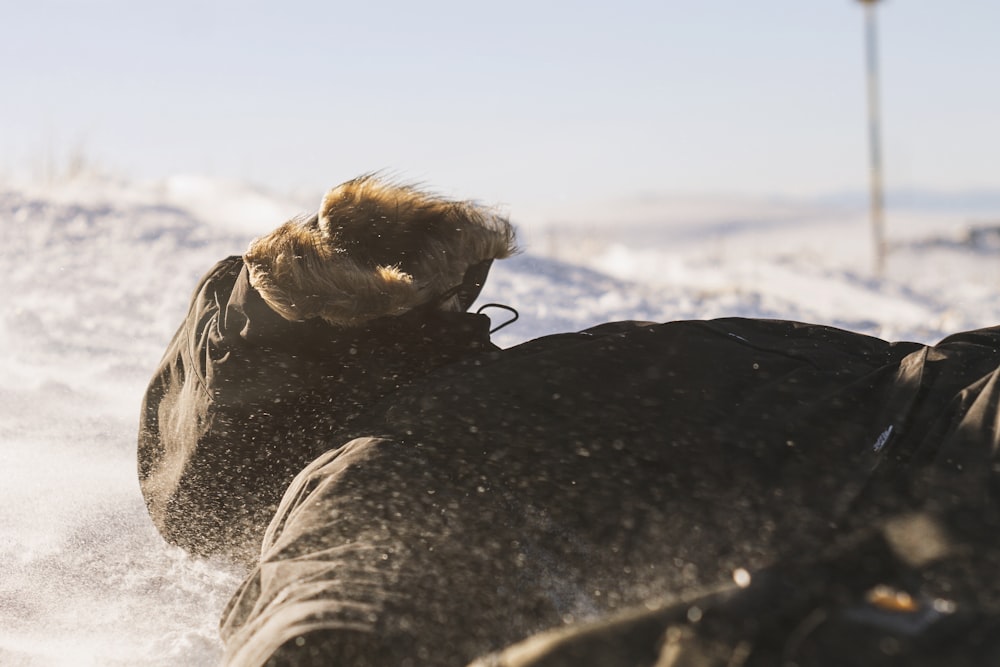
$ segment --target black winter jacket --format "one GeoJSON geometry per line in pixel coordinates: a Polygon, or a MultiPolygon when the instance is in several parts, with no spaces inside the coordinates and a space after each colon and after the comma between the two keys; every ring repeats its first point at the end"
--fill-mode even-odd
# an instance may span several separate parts
{"type": "Polygon", "coordinates": [[[954,336],[933,348],[911,343],[891,343],[826,327],[786,322],[726,319],[707,322],[619,323],[580,333],[554,336],[457,362],[382,400],[350,427],[358,439],[333,447],[306,468],[289,489],[265,539],[261,564],[233,600],[222,625],[231,664],[391,664],[455,665],[544,629],[731,583],[733,571],[821,559],[838,539],[891,517],[927,506],[961,506],[985,513],[996,504],[991,495],[1000,333],[993,329],[954,336]]]}
{"type": "Polygon", "coordinates": [[[419,309],[352,329],[280,319],[250,288],[241,259],[229,258],[207,275],[145,396],[139,446],[140,479],[154,520],[167,538],[197,553],[261,554],[257,566],[231,602],[222,623],[229,664],[459,665],[539,631],[732,581],[732,572],[820,557],[839,537],[891,516],[929,508],[937,516],[969,515],[991,531],[996,525],[1000,330],[994,328],[954,335],[935,346],[894,343],[818,325],[746,319],[605,325],[585,332],[548,336],[505,351],[491,346],[484,317],[419,309]]]}
{"type": "Polygon", "coordinates": [[[485,316],[417,309],[403,316],[382,318],[355,328],[336,328],[317,318],[295,323],[278,316],[249,284],[245,262],[237,256],[219,262],[197,286],[186,318],[172,340],[148,388],[142,405],[138,444],[139,479],[152,518],[167,540],[197,554],[225,554],[252,562],[259,553],[260,538],[289,482],[302,468],[338,440],[336,434],[379,399],[438,367],[496,347],[489,342],[489,320],[485,316]]]}

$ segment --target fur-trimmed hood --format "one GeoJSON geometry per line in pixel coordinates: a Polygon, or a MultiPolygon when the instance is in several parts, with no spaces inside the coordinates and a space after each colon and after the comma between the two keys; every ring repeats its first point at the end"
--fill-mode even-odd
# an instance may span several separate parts
{"type": "Polygon", "coordinates": [[[335,187],[327,193],[316,216],[289,221],[271,233],[252,241],[244,257],[251,283],[271,308],[288,320],[299,321],[318,317],[335,326],[355,326],[380,317],[397,315],[439,298],[443,310],[459,310],[467,305],[449,293],[462,284],[470,268],[512,255],[516,250],[514,229],[507,219],[474,202],[449,200],[368,174],[335,187]]]}

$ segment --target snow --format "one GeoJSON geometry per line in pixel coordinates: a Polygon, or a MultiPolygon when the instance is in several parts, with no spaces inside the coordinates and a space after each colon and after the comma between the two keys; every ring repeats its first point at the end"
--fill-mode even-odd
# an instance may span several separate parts
{"type": "MultiPolygon", "coordinates": [[[[218,258],[242,252],[252,237],[318,204],[318,197],[280,196],[243,184],[183,175],[149,184],[85,175],[55,184],[15,183],[0,186],[0,223],[4,232],[0,269],[6,288],[0,307],[0,652],[2,665],[211,665],[221,656],[215,623],[243,573],[220,562],[191,558],[161,541],[146,516],[135,473],[134,445],[139,406],[146,382],[181,318],[195,282],[218,258]]],[[[1000,322],[1000,248],[981,211],[975,220],[960,210],[902,210],[889,212],[891,251],[886,275],[873,277],[868,228],[863,210],[804,202],[726,198],[645,197],[622,202],[594,202],[523,213],[525,253],[496,265],[479,303],[506,303],[520,310],[521,319],[496,335],[504,347],[551,332],[578,329],[613,319],[665,320],[730,316],[772,317],[826,323],[888,338],[931,342],[953,332],[1000,322]]],[[[488,310],[500,322],[509,316],[503,310],[488,310]]]]}

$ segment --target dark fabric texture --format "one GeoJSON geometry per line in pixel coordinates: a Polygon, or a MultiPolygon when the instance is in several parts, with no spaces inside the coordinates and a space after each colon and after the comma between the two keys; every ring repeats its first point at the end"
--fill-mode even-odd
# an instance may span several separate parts
{"type": "MultiPolygon", "coordinates": [[[[537,632],[728,583],[737,567],[755,573],[775,564],[814,561],[839,539],[886,517],[919,508],[956,521],[966,515],[972,534],[994,513],[999,330],[989,329],[952,336],[936,346],[888,342],[823,326],[776,321],[725,319],[705,322],[617,323],[467,357],[381,399],[339,432],[357,439],[336,441],[294,480],[268,530],[260,563],[231,602],[221,625],[229,664],[460,665],[537,632]]],[[[284,435],[283,446],[299,452],[304,449],[295,433],[284,435]]]]}
{"type": "Polygon", "coordinates": [[[483,316],[419,309],[400,317],[377,319],[358,329],[335,328],[318,319],[291,323],[273,312],[249,284],[242,258],[233,256],[216,265],[196,288],[187,316],[172,340],[148,388],[141,411],[138,444],[139,479],[152,518],[167,540],[197,554],[221,554],[254,563],[263,532],[289,482],[305,465],[339,441],[335,434],[374,402],[437,367],[495,348],[489,341],[489,319],[483,316]]]}
{"type": "Polygon", "coordinates": [[[539,634],[497,653],[481,657],[471,667],[759,667],[790,664],[799,667],[840,667],[847,664],[874,667],[973,667],[1000,662],[1000,608],[992,601],[954,589],[956,582],[996,588],[988,576],[999,565],[993,526],[972,542],[950,532],[947,517],[923,511],[891,518],[879,529],[860,531],[824,553],[782,562],[716,590],[658,606],[649,605],[587,623],[581,623],[539,634]],[[943,550],[927,561],[917,557],[928,539],[943,550]],[[939,576],[942,568],[951,570],[945,581],[939,576]]]}

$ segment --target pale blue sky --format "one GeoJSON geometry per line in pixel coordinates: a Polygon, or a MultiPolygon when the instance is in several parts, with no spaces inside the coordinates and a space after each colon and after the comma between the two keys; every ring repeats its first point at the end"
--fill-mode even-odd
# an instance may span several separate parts
{"type": "MultiPolygon", "coordinates": [[[[80,146],[91,158],[122,173],[148,179],[179,172],[196,172],[289,188],[321,188],[361,172],[384,168],[455,193],[509,204],[624,195],[639,192],[728,192],[801,196],[867,187],[862,8],[853,0],[730,0],[445,2],[188,2],[0,0],[0,175],[80,146]]],[[[946,189],[1000,188],[1000,3],[996,0],[887,0],[879,8],[887,180],[892,186],[946,189]]]]}

